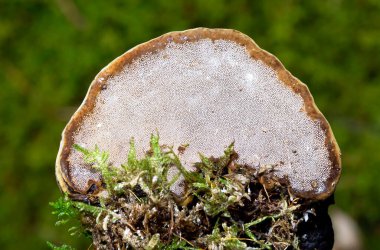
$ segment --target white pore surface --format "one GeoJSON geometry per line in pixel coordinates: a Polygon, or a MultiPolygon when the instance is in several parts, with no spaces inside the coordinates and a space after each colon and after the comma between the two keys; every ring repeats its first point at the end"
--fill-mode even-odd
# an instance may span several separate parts
{"type": "MultiPolygon", "coordinates": [[[[190,145],[183,154],[182,159],[187,167],[199,161],[198,151],[208,156],[219,157],[230,143],[235,141],[235,149],[239,156],[239,162],[258,167],[258,163],[263,164],[279,164],[277,175],[281,177],[287,176],[293,189],[301,192],[310,191],[317,193],[323,192],[331,163],[328,159],[328,153],[324,145],[325,136],[318,123],[311,120],[302,110],[304,104],[302,98],[293,92],[280,81],[273,70],[261,62],[250,58],[245,48],[233,42],[223,40],[213,41],[207,39],[183,44],[170,44],[163,50],[155,54],[148,54],[127,65],[121,73],[108,80],[108,87],[99,94],[93,114],[86,117],[81,127],[74,136],[74,143],[93,149],[97,145],[103,150],[110,152],[110,160],[115,166],[124,163],[129,147],[129,141],[134,136],[139,156],[149,149],[149,141],[151,133],[159,132],[161,143],[177,147],[184,143],[190,145]]],[[[86,176],[92,176],[82,165],[82,155],[72,150],[69,160],[74,168],[74,174],[83,175],[80,185],[86,185],[86,176]]]]}

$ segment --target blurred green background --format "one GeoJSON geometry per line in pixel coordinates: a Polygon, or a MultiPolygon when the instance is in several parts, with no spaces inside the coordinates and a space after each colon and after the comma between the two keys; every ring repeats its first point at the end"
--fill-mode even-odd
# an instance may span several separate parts
{"type": "Polygon", "coordinates": [[[367,249],[380,249],[380,139],[380,0],[361,0],[293,1],[289,0],[259,1],[240,0],[230,1],[213,0],[203,1],[171,1],[167,0],[151,1],[136,0],[126,1],[76,1],[72,0],[40,1],[0,1],[0,249],[47,249],[46,241],[71,244],[79,249],[87,249],[90,242],[82,238],[68,236],[67,227],[54,227],[55,219],[47,202],[58,199],[60,194],[54,178],[54,164],[62,131],[69,118],[81,102],[94,76],[113,59],[132,47],[169,31],[186,29],[200,26],[232,28],[248,34],[263,48],[276,55],[290,71],[308,85],[319,107],[331,124],[343,153],[343,174],[336,192],[336,202],[339,207],[351,215],[360,225],[367,249]]]}

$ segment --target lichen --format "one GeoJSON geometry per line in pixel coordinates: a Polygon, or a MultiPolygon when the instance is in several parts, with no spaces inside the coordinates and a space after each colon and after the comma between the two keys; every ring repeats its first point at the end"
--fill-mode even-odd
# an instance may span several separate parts
{"type": "MultiPolygon", "coordinates": [[[[200,155],[200,161],[194,165],[196,171],[189,171],[181,163],[180,155],[176,154],[172,147],[160,145],[158,135],[151,135],[150,149],[143,158],[139,159],[136,154],[134,140],[130,144],[130,150],[125,163],[118,167],[112,166],[108,161],[108,154],[97,147],[92,151],[79,146],[74,147],[82,153],[85,162],[101,173],[103,185],[85,196],[80,202],[76,195],[67,196],[52,204],[59,219],[59,224],[67,222],[68,218],[80,219],[82,230],[90,234],[97,249],[299,249],[299,240],[298,225],[306,220],[304,215],[315,205],[311,202],[293,197],[286,186],[277,182],[275,174],[276,167],[266,165],[255,168],[237,163],[238,156],[233,144],[226,148],[224,155],[218,158],[200,155]],[[171,189],[173,183],[184,185],[185,195],[179,198],[171,189]],[[171,168],[178,168],[178,174],[169,177],[168,173],[171,168]]],[[[183,148],[179,152],[187,149],[183,148]]]]}

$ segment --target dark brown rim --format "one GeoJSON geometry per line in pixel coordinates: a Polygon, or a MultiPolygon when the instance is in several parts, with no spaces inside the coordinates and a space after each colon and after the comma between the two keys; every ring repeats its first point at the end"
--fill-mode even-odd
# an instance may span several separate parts
{"type": "Polygon", "coordinates": [[[203,39],[220,40],[220,39],[232,41],[245,47],[252,58],[259,60],[272,68],[277,74],[279,78],[284,84],[302,97],[305,103],[304,110],[311,119],[319,121],[321,128],[326,134],[325,144],[329,152],[329,158],[332,164],[330,175],[325,184],[327,188],[327,192],[317,194],[311,191],[307,192],[292,191],[294,195],[304,198],[316,200],[321,200],[330,196],[334,191],[341,174],[341,167],[340,150],[328,122],[316,106],[308,87],[286,70],[279,60],[271,54],[261,49],[251,38],[236,30],[222,29],[197,28],[178,32],[170,32],[133,48],[117,58],[104,68],[100,72],[94,79],[82,104],[74,114],[62,133],[62,139],[59,152],[57,157],[56,168],[57,181],[62,191],[72,193],[75,186],[69,178],[69,164],[67,159],[73,143],[72,135],[76,132],[82,122],[83,118],[93,110],[98,93],[107,85],[107,79],[119,73],[126,65],[130,64],[136,59],[147,53],[154,53],[164,48],[170,43],[177,43],[194,42],[203,39]]]}

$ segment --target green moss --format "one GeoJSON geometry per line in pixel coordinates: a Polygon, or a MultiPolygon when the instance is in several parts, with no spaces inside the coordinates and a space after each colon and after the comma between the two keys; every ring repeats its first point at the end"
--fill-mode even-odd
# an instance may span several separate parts
{"type": "Polygon", "coordinates": [[[53,250],[75,250],[74,248],[68,245],[65,245],[57,246],[50,242],[47,242],[48,247],[53,250]]]}
{"type": "Polygon", "coordinates": [[[158,135],[151,135],[149,152],[141,159],[137,157],[134,142],[132,139],[126,164],[119,167],[111,166],[108,161],[108,154],[97,147],[93,150],[75,146],[83,155],[85,162],[90,164],[101,173],[105,187],[97,194],[91,194],[93,199],[86,199],[90,204],[78,201],[72,201],[66,196],[51,204],[56,211],[52,212],[58,216],[58,225],[66,223],[70,219],[80,221],[82,225],[81,230],[91,234],[95,246],[100,249],[130,248],[135,249],[243,249],[250,247],[265,249],[280,247],[289,247],[298,248],[295,227],[304,210],[297,202],[301,200],[291,198],[286,188],[276,181],[272,173],[272,167],[257,170],[248,166],[242,166],[236,163],[237,156],[232,143],[220,158],[208,157],[200,154],[200,161],[194,165],[197,170],[192,172],[185,169],[178,156],[171,147],[160,145],[158,135]],[[259,179],[263,175],[277,183],[273,189],[267,190],[260,184],[259,179]],[[172,192],[172,185],[177,182],[186,187],[181,199],[172,192]],[[168,174],[171,168],[177,168],[178,174],[170,178],[168,174]],[[182,174],[183,180],[178,179],[182,174]]]}

